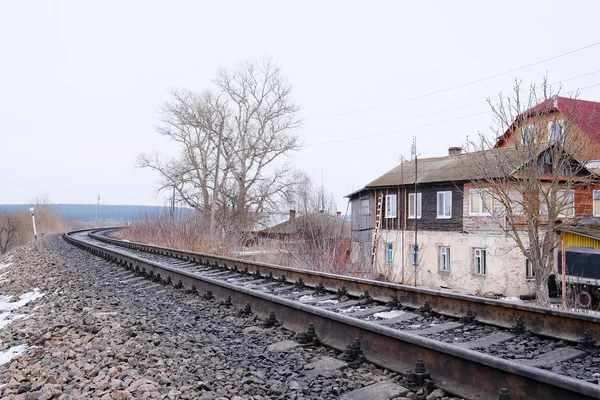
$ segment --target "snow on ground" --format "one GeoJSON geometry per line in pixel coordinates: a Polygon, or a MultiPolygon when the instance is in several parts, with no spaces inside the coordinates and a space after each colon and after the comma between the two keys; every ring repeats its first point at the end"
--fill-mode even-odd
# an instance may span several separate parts
{"type": "Polygon", "coordinates": [[[338,312],[342,313],[346,313],[358,311],[361,311],[366,309],[365,307],[357,306],[353,306],[343,309],[337,309],[338,312]]]}
{"type": "Polygon", "coordinates": [[[404,311],[397,310],[393,310],[391,311],[381,312],[373,314],[373,317],[377,318],[386,319],[394,318],[399,316],[405,313],[404,311]]]}
{"type": "Polygon", "coordinates": [[[12,313],[8,311],[6,312],[0,313],[0,329],[1,329],[8,325],[12,322],[19,319],[23,319],[28,317],[28,315],[24,314],[12,314],[12,313]]]}
{"type": "Polygon", "coordinates": [[[23,344],[21,345],[14,346],[3,352],[0,352],[0,366],[9,362],[14,358],[23,354],[26,352],[27,346],[23,344]]]}
{"type": "Polygon", "coordinates": [[[311,295],[304,295],[299,298],[299,301],[308,301],[314,299],[315,297],[311,295]]]}
{"type": "Polygon", "coordinates": [[[319,302],[316,304],[321,305],[334,304],[338,304],[339,302],[339,300],[324,300],[319,302]]]}
{"type": "Polygon", "coordinates": [[[0,269],[3,269],[8,267],[12,265],[12,255],[4,257],[1,259],[0,260],[0,269]]]}
{"type": "Polygon", "coordinates": [[[517,296],[515,297],[504,297],[499,299],[499,300],[508,302],[513,303],[518,303],[522,304],[525,302],[522,300],[517,296]]]}
{"type": "Polygon", "coordinates": [[[0,296],[0,311],[7,311],[14,310],[23,306],[29,302],[35,300],[44,296],[44,294],[39,292],[39,288],[34,288],[33,291],[24,294],[20,296],[18,301],[12,302],[9,301],[13,298],[10,296],[0,296]]]}

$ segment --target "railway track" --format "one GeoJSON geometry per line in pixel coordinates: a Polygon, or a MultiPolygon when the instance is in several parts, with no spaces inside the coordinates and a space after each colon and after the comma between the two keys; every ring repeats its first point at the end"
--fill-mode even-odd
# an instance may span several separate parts
{"type": "Polygon", "coordinates": [[[424,289],[308,271],[122,241],[105,236],[110,230],[91,232],[87,230],[66,233],[64,238],[69,242],[149,278],[207,295],[208,291],[219,300],[229,299],[237,307],[248,307],[255,313],[274,319],[288,329],[298,332],[313,330],[321,343],[345,352],[349,362],[359,362],[362,357],[376,364],[405,375],[408,385],[413,380],[439,387],[450,393],[469,399],[498,399],[500,388],[507,388],[511,399],[600,399],[600,358],[593,338],[600,337],[600,317],[445,293],[424,289]],[[571,363],[585,367],[573,369],[575,376],[566,376],[553,372],[556,368],[571,363]]]}

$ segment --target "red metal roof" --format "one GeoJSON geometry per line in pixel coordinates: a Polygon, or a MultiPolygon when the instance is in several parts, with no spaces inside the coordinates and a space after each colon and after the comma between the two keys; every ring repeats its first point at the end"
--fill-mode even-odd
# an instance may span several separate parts
{"type": "MultiPolygon", "coordinates": [[[[564,118],[568,118],[581,129],[596,141],[600,142],[600,103],[596,102],[576,99],[558,96],[554,96],[532,107],[518,116],[516,120],[527,118],[541,114],[555,112],[560,112],[564,118]]],[[[496,146],[505,139],[512,129],[512,125],[499,140],[496,146]]]]}

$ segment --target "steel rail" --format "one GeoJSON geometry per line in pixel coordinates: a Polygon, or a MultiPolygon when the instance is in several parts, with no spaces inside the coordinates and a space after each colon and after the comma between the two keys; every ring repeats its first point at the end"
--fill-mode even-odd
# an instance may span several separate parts
{"type": "MultiPolygon", "coordinates": [[[[367,360],[401,374],[412,367],[417,358],[422,358],[437,386],[470,399],[498,399],[498,388],[509,387],[512,398],[538,400],[565,399],[600,399],[600,386],[503,359],[418,336],[269,294],[237,286],[230,283],[163,265],[134,255],[76,239],[71,235],[84,231],[74,231],[63,235],[66,241],[99,256],[135,271],[158,275],[175,283],[181,283],[183,287],[201,292],[210,290],[217,298],[231,297],[233,303],[239,305],[250,303],[253,311],[265,316],[274,311],[278,320],[285,328],[295,331],[304,330],[309,323],[314,324],[320,341],[328,346],[342,350],[356,337],[360,338],[363,352],[367,360]]],[[[209,261],[231,268],[239,265],[237,260],[186,252],[185,256],[177,250],[140,245],[156,252],[185,259],[189,256],[191,261],[205,263],[209,261]]],[[[267,272],[266,264],[251,263],[262,272],[267,272]]],[[[285,269],[285,278],[291,278],[295,270],[285,269]]],[[[315,277],[327,278],[329,274],[314,274],[315,277]]],[[[105,242],[114,243],[114,239],[104,238],[105,242]]],[[[137,244],[124,242],[129,247],[137,244]]],[[[93,235],[98,241],[101,236],[93,235]]]]}
{"type": "Polygon", "coordinates": [[[526,328],[534,334],[572,342],[576,342],[583,337],[585,331],[590,331],[592,337],[600,340],[600,316],[548,308],[531,305],[519,304],[473,296],[457,294],[424,288],[343,276],[233,258],[149,245],[141,243],[125,241],[96,234],[91,234],[95,239],[116,245],[191,261],[260,273],[267,276],[270,272],[276,279],[283,276],[289,281],[295,281],[301,278],[307,286],[322,284],[329,289],[337,289],[344,285],[352,295],[360,295],[367,289],[372,298],[386,303],[393,296],[397,296],[402,305],[416,310],[428,301],[433,310],[440,314],[453,317],[463,317],[469,309],[476,315],[476,319],[483,323],[509,329],[514,325],[518,317],[522,317],[526,328]]]}

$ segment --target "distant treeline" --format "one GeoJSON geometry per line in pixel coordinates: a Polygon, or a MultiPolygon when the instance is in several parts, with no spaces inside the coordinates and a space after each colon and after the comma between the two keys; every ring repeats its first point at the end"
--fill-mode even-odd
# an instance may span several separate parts
{"type": "MultiPolygon", "coordinates": [[[[100,205],[98,211],[98,219],[105,221],[109,220],[114,221],[131,221],[142,215],[163,215],[171,211],[170,207],[158,206],[115,205],[100,205]]],[[[76,221],[91,222],[95,221],[96,215],[96,204],[53,204],[49,206],[65,220],[76,221]]],[[[15,211],[29,211],[30,204],[10,204],[0,205],[0,211],[14,212],[15,211]]],[[[176,208],[176,211],[179,215],[189,213],[193,210],[185,208],[176,208]]]]}

